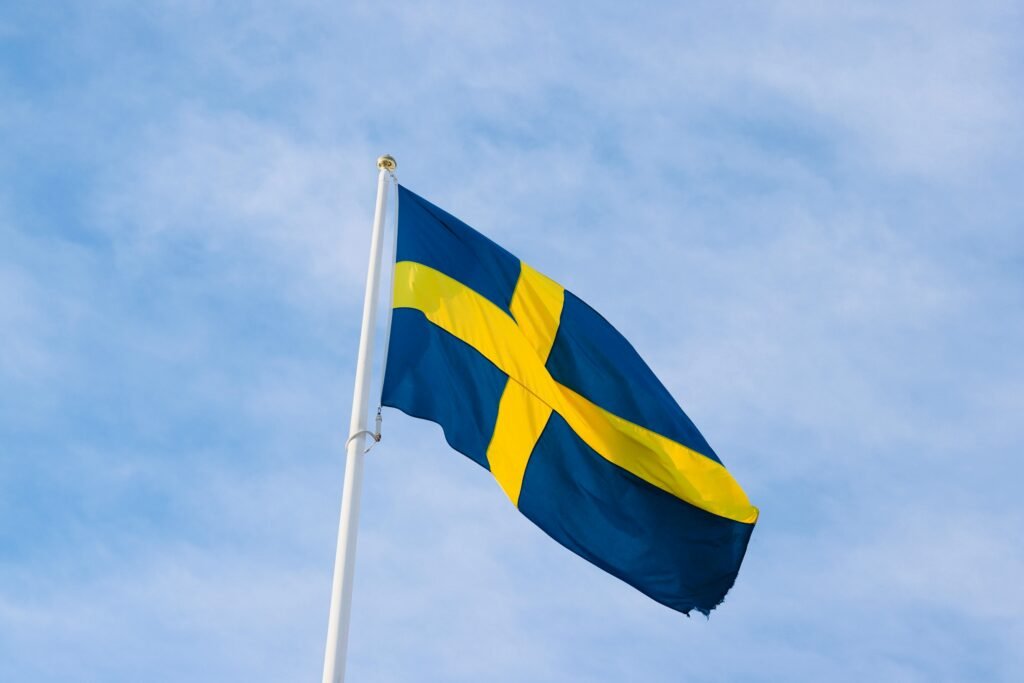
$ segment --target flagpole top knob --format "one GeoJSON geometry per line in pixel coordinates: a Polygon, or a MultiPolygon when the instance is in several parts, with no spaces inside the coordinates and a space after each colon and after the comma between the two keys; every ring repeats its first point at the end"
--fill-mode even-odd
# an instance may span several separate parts
{"type": "Polygon", "coordinates": [[[390,173],[393,173],[397,167],[397,161],[390,155],[386,154],[379,157],[377,161],[377,165],[378,169],[384,170],[390,173]]]}

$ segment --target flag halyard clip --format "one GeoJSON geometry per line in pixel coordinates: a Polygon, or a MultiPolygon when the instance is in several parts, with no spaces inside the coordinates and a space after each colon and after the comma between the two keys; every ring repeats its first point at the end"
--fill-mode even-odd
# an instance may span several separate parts
{"type": "Polygon", "coordinates": [[[368,453],[381,439],[381,428],[382,420],[381,407],[378,407],[375,420],[375,432],[364,430],[357,431],[348,438],[345,444],[346,450],[351,441],[359,436],[364,434],[368,436],[372,439],[372,443],[366,449],[363,454],[368,453]]]}

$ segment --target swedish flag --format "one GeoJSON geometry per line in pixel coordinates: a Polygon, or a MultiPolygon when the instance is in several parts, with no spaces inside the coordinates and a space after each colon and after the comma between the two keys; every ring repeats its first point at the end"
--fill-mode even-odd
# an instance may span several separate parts
{"type": "Polygon", "coordinates": [[[519,510],[559,543],[661,603],[687,614],[694,609],[706,614],[720,603],[734,582],[758,513],[698,430],[628,342],[608,322],[576,296],[451,215],[399,185],[399,227],[394,282],[393,316],[382,403],[441,425],[449,445],[488,470],[519,510]]]}

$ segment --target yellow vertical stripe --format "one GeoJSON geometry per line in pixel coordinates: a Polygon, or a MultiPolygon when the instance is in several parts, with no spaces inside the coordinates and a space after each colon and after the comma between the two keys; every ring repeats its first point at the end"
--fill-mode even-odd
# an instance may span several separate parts
{"type": "Polygon", "coordinates": [[[557,332],[564,300],[564,289],[557,283],[526,264],[522,262],[520,276],[511,301],[510,308],[521,332],[536,352],[541,363],[546,363],[557,332]]]}
{"type": "MultiPolygon", "coordinates": [[[[515,379],[510,378],[501,397],[495,428],[486,454],[491,473],[513,503],[517,505],[528,460],[552,412],[550,407],[527,390],[515,379]]],[[[564,288],[524,263],[510,304],[519,333],[535,353],[541,364],[545,363],[557,333],[564,297],[564,288]]]]}
{"type": "Polygon", "coordinates": [[[491,473],[513,503],[517,505],[527,464],[534,447],[544,429],[552,411],[550,407],[538,399],[515,380],[510,378],[501,397],[495,429],[487,451],[487,458],[491,473]]]}

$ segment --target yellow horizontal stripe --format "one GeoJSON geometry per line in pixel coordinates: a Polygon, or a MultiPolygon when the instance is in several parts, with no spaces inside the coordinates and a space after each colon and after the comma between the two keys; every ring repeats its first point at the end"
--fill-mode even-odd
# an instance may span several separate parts
{"type": "Polygon", "coordinates": [[[759,515],[757,509],[751,505],[745,493],[728,471],[720,463],[657,433],[612,414],[563,385],[558,384],[560,390],[576,419],[569,419],[565,413],[559,411],[577,434],[592,448],[608,460],[656,486],[706,511],[741,522],[754,523],[759,515]]]}
{"type": "Polygon", "coordinates": [[[745,523],[756,522],[758,512],[726,469],[713,460],[652,431],[615,416],[553,380],[527,338],[512,318],[491,302],[459,282],[425,265],[404,261],[395,265],[394,307],[419,310],[433,323],[471,346],[562,417],[578,436],[601,456],[657,487],[695,506],[722,517],[745,523]]]}

